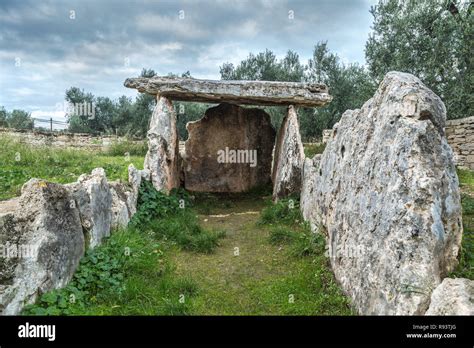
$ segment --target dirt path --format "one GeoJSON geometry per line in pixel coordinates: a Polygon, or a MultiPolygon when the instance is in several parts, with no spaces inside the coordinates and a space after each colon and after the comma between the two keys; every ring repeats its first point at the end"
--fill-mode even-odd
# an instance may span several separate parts
{"type": "Polygon", "coordinates": [[[198,215],[204,228],[226,230],[226,237],[220,240],[220,244],[213,254],[202,254],[180,251],[173,252],[172,260],[176,267],[176,274],[191,278],[198,283],[198,294],[192,301],[192,315],[199,315],[308,314],[320,314],[327,313],[329,309],[323,301],[325,289],[320,287],[320,278],[310,258],[296,258],[288,255],[288,245],[273,245],[269,243],[269,233],[268,228],[257,225],[261,210],[264,206],[263,200],[238,201],[233,207],[214,210],[205,215],[198,215]]]}

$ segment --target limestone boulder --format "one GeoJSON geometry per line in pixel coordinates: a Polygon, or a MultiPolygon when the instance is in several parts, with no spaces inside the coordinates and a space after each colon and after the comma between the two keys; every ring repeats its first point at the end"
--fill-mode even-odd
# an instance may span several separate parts
{"type": "Polygon", "coordinates": [[[426,313],[432,292],[456,265],[462,234],[460,195],[452,151],[447,142],[444,132],[446,110],[443,102],[416,77],[407,73],[390,72],[384,78],[374,96],[359,109],[346,111],[335,126],[319,164],[319,169],[311,172],[312,179],[304,179],[304,196],[303,213],[317,228],[327,236],[331,266],[339,283],[352,300],[360,314],[412,315],[426,313]]]}
{"type": "Polygon", "coordinates": [[[273,197],[274,201],[292,194],[300,192],[301,186],[301,175],[304,159],[304,151],[299,130],[299,124],[297,114],[295,108],[290,105],[286,116],[283,121],[276,140],[272,172],[273,190],[273,197]]]}
{"type": "Polygon", "coordinates": [[[469,279],[461,278],[451,279],[453,278],[445,278],[441,284],[434,290],[431,296],[431,302],[428,310],[427,310],[426,315],[467,315],[474,316],[474,281],[469,279]]]}
{"type": "Polygon", "coordinates": [[[90,175],[84,174],[79,177],[76,183],[64,185],[69,189],[74,200],[79,210],[82,224],[86,239],[86,243],[90,249],[101,244],[103,238],[110,235],[112,219],[112,194],[111,194],[104,169],[97,168],[92,171],[90,175]]]}
{"type": "Polygon", "coordinates": [[[131,163],[128,168],[128,175],[129,185],[131,185],[131,192],[127,194],[127,204],[130,211],[131,217],[136,213],[139,190],[142,180],[150,181],[151,175],[150,171],[148,169],[140,170],[136,168],[131,163]]]}
{"type": "Polygon", "coordinates": [[[260,109],[245,108],[230,104],[221,104],[207,110],[203,118],[197,121],[188,123],[187,128],[189,136],[185,144],[184,171],[185,188],[191,191],[212,192],[243,192],[258,186],[269,184],[271,180],[271,172],[272,152],[274,144],[275,132],[268,114],[260,109]]]}
{"type": "Polygon", "coordinates": [[[176,124],[176,115],[171,101],[165,97],[157,96],[157,103],[153,112],[150,122],[149,130],[147,134],[148,140],[148,151],[145,157],[144,168],[150,171],[152,185],[159,191],[168,192],[172,189],[179,186],[179,142],[176,124]]]}
{"type": "Polygon", "coordinates": [[[0,312],[5,315],[17,315],[26,304],[33,303],[39,295],[53,289],[65,286],[72,277],[84,252],[84,239],[79,212],[69,191],[64,186],[36,179],[32,179],[23,186],[21,197],[9,203],[0,203],[0,312]]]}
{"type": "Polygon", "coordinates": [[[313,222],[317,219],[313,215],[318,209],[314,206],[316,202],[313,198],[313,194],[316,190],[316,180],[319,174],[319,167],[321,159],[321,154],[317,154],[312,158],[305,158],[302,174],[302,182],[300,198],[300,208],[304,219],[310,222],[311,228],[315,233],[316,227],[313,222]]]}
{"type": "Polygon", "coordinates": [[[129,185],[119,182],[109,182],[109,185],[112,198],[111,211],[111,229],[113,230],[126,227],[128,224],[132,216],[131,210],[129,204],[130,196],[134,195],[133,194],[132,189],[129,185]]]}

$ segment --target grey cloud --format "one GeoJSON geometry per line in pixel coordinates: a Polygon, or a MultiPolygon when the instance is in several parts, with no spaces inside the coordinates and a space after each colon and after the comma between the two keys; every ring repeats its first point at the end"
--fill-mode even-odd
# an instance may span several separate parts
{"type": "Polygon", "coordinates": [[[372,0],[270,1],[221,0],[217,1],[101,1],[88,0],[62,1],[3,1],[0,5],[0,103],[9,109],[16,108],[48,110],[63,100],[65,88],[77,86],[103,96],[135,95],[135,91],[125,89],[122,84],[126,77],[139,74],[142,67],[152,68],[162,75],[170,72],[181,73],[189,69],[195,77],[219,78],[219,65],[227,61],[236,63],[247,56],[249,52],[259,52],[267,48],[282,56],[289,49],[297,51],[305,62],[310,56],[317,41],[328,40],[330,48],[349,61],[364,62],[363,48],[369,31],[371,19],[368,11],[372,0]],[[21,66],[15,67],[15,58],[21,59],[21,66]],[[71,9],[75,12],[76,19],[69,19],[71,9]],[[294,12],[294,19],[287,18],[290,10],[294,12]],[[179,19],[180,11],[184,11],[184,19],[179,19]]]}

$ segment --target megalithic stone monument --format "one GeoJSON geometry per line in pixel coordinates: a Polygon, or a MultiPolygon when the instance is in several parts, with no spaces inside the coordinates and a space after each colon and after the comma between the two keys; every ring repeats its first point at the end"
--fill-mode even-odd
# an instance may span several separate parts
{"type": "Polygon", "coordinates": [[[156,76],[149,78],[142,77],[126,79],[124,85],[129,88],[134,88],[141,92],[157,96],[157,104],[153,113],[148,134],[149,148],[145,162],[145,168],[150,170],[152,184],[159,190],[166,192],[180,185],[180,170],[184,171],[184,186],[193,191],[224,192],[238,192],[245,191],[263,183],[273,181],[273,194],[274,200],[299,192],[301,184],[301,173],[304,157],[296,111],[296,107],[322,107],[332,99],[325,84],[269,81],[243,81],[203,80],[191,78],[177,78],[156,76]],[[172,100],[202,102],[223,104],[215,108],[209,109],[201,121],[187,124],[187,128],[194,131],[193,139],[188,140],[182,167],[180,163],[176,118],[171,102],[172,100]],[[272,165],[272,157],[267,150],[273,148],[272,126],[265,120],[268,116],[262,111],[241,108],[237,105],[278,106],[288,106],[288,113],[277,136],[272,165]],[[211,115],[215,114],[219,117],[220,112],[222,121],[214,118],[210,123],[211,115]],[[230,159],[228,155],[237,154],[236,160],[230,159]],[[250,158],[252,163],[246,163],[244,158],[250,158]],[[226,115],[221,113],[227,110],[232,114],[226,115]],[[262,118],[253,122],[251,117],[262,118]],[[255,156],[238,156],[242,154],[255,156]],[[211,126],[215,129],[204,129],[211,126]],[[232,131],[226,128],[233,126],[232,131]]]}

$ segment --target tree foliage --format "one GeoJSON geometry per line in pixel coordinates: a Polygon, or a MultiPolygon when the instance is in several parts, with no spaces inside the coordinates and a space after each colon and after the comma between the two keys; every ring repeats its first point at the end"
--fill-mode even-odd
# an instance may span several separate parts
{"type": "MultiPolygon", "coordinates": [[[[436,93],[443,99],[448,111],[448,118],[473,116],[474,92],[473,61],[472,57],[473,27],[473,3],[467,0],[380,0],[376,6],[372,6],[370,11],[374,19],[371,33],[365,47],[368,69],[362,65],[343,62],[336,53],[330,51],[326,42],[318,42],[315,46],[311,58],[303,63],[296,52],[289,50],[281,59],[269,49],[256,54],[250,52],[249,56],[235,66],[231,63],[223,63],[220,67],[221,80],[264,80],[268,81],[321,82],[326,84],[333,99],[327,106],[320,108],[300,108],[298,112],[302,137],[306,140],[320,137],[323,129],[331,128],[346,110],[359,108],[372,96],[377,85],[388,71],[395,70],[409,72],[419,77],[436,93]]],[[[65,99],[72,104],[94,103],[95,117],[68,114],[69,130],[75,132],[92,132],[145,137],[155,102],[154,95],[140,94],[134,99],[124,96],[114,100],[108,97],[95,96],[76,87],[72,87],[66,91],[65,99]]],[[[187,139],[186,123],[200,119],[211,104],[188,102],[174,102],[177,118],[177,126],[180,139],[187,139]]],[[[32,127],[31,118],[27,112],[16,110],[10,113],[0,108],[0,125],[22,128],[32,127]]],[[[276,106],[263,108],[270,114],[274,126],[278,129],[286,113],[286,108],[276,106]]],[[[142,69],[141,77],[151,77],[157,75],[153,69],[142,69]]],[[[192,78],[191,73],[187,71],[179,75],[168,73],[170,77],[192,78]]]]}
{"type": "Polygon", "coordinates": [[[301,65],[298,54],[290,50],[282,60],[278,60],[272,51],[268,49],[256,55],[250,53],[248,57],[244,60],[235,68],[232,63],[224,63],[220,68],[220,72],[222,80],[252,80],[275,81],[292,81],[299,82],[303,80],[304,76],[304,66],[301,65]]]}
{"type": "Polygon", "coordinates": [[[444,101],[447,108],[448,118],[458,118],[474,115],[473,108],[474,97],[473,88],[474,84],[472,47],[474,38],[473,25],[472,3],[468,1],[438,0],[380,0],[376,6],[371,7],[370,11],[374,19],[372,32],[366,44],[366,58],[372,75],[378,83],[388,71],[394,70],[408,72],[417,76],[444,101]]]}
{"type": "MultiPolygon", "coordinates": [[[[145,137],[148,129],[148,125],[155,102],[155,98],[151,95],[143,94],[138,95],[134,103],[130,97],[122,96],[115,101],[108,97],[96,96],[76,87],[71,87],[66,91],[65,98],[68,103],[75,104],[88,103],[94,106],[94,116],[86,115],[80,115],[73,113],[67,114],[69,125],[68,130],[72,132],[99,133],[123,135],[137,137],[145,137]]],[[[141,73],[141,77],[151,77],[157,74],[153,70],[149,69],[143,69],[141,73]]]]}
{"type": "Polygon", "coordinates": [[[8,127],[8,125],[7,118],[8,114],[6,110],[2,105],[0,108],[0,127],[8,127]]]}
{"type": "Polygon", "coordinates": [[[302,136],[308,138],[320,136],[323,129],[331,128],[340,118],[346,110],[351,109],[360,108],[364,102],[371,98],[376,87],[367,70],[358,64],[343,64],[337,54],[331,52],[327,46],[327,42],[319,42],[314,48],[312,58],[309,60],[306,71],[306,80],[312,82],[321,82],[326,84],[333,99],[329,104],[324,107],[311,110],[305,109],[300,118],[300,124],[302,136]]]}
{"type": "MultiPolygon", "coordinates": [[[[373,94],[374,85],[367,71],[362,67],[356,64],[344,65],[337,55],[329,51],[326,42],[320,42],[315,46],[312,57],[306,65],[301,63],[298,54],[290,50],[280,61],[271,50],[267,50],[256,55],[251,54],[236,67],[229,63],[225,63],[220,67],[221,79],[241,80],[294,81],[321,82],[327,84],[331,94],[334,98],[330,104],[323,108],[301,108],[298,112],[300,120],[300,129],[303,139],[319,138],[323,129],[332,127],[345,110],[359,107],[373,94]]],[[[286,109],[282,107],[266,107],[265,110],[271,115],[273,125],[278,128],[286,113],[286,109]]]]}
{"type": "Polygon", "coordinates": [[[0,127],[7,127],[17,129],[33,129],[34,125],[34,121],[31,117],[31,114],[23,110],[15,109],[9,112],[2,106],[0,108],[0,127]]]}

